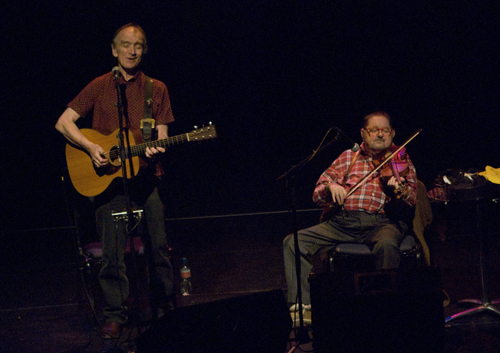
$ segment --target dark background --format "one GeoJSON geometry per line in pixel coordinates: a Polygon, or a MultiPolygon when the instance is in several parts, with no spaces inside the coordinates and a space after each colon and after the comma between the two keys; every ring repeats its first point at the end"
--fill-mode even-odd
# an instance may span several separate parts
{"type": "MultiPolygon", "coordinates": [[[[354,140],[360,142],[359,127],[362,116],[376,110],[385,110],[393,117],[397,144],[402,142],[420,127],[424,131],[406,147],[421,178],[429,188],[438,173],[449,168],[484,170],[485,165],[500,167],[497,150],[499,135],[498,125],[500,12],[497,2],[457,1],[352,2],[330,1],[69,1],[29,2],[21,0],[10,2],[3,7],[2,66],[2,230],[20,232],[70,225],[61,177],[65,167],[64,151],[65,141],[53,127],[66,105],[92,79],[110,70],[116,64],[110,49],[111,38],[117,27],[132,21],[139,23],[147,33],[150,50],[144,60],[144,73],[167,83],[176,120],[170,127],[170,135],[179,135],[211,121],[217,126],[218,138],[203,144],[189,144],[172,148],[164,157],[168,190],[167,218],[281,211],[289,208],[285,183],[276,178],[312,153],[330,127],[337,126],[354,140]]],[[[346,141],[338,141],[310,163],[297,179],[297,205],[299,209],[315,208],[310,196],[318,176],[342,150],[350,147],[346,141]]]]}

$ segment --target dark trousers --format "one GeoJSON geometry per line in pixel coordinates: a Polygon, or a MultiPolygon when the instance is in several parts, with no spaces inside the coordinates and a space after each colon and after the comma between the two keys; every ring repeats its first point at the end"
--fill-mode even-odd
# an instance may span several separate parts
{"type": "MultiPolygon", "coordinates": [[[[309,228],[298,231],[298,237],[301,266],[301,276],[300,281],[303,304],[310,304],[310,292],[308,279],[313,267],[311,256],[315,254],[330,250],[340,243],[350,243],[367,244],[376,258],[376,269],[391,269],[399,266],[401,256],[399,246],[406,230],[404,223],[394,224],[384,215],[371,215],[364,212],[346,212],[341,213],[329,220],[309,228]]],[[[285,272],[288,290],[287,294],[289,303],[295,303],[297,295],[297,278],[295,266],[295,254],[294,235],[290,234],[283,241],[285,272]]]]}
{"type": "MultiPolygon", "coordinates": [[[[103,248],[102,267],[98,277],[107,305],[103,313],[106,323],[111,321],[125,324],[128,318],[124,301],[129,297],[129,283],[126,273],[126,269],[124,261],[127,230],[127,223],[123,221],[115,222],[111,214],[126,209],[126,196],[119,194],[97,209],[96,214],[97,231],[101,239],[103,248]]],[[[151,276],[150,280],[153,291],[153,297],[159,306],[167,309],[172,306],[173,286],[173,269],[169,260],[164,217],[164,206],[159,196],[157,188],[147,189],[140,187],[139,191],[148,191],[148,193],[132,193],[133,206],[143,208],[143,218],[139,224],[138,230],[134,235],[140,235],[150,259],[149,265],[151,276]]]]}

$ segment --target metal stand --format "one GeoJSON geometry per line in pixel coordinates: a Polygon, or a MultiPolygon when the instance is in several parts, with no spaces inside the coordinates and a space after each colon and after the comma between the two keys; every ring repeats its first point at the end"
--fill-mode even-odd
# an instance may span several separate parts
{"type": "MultiPolygon", "coordinates": [[[[290,194],[290,209],[292,216],[292,221],[294,244],[295,266],[297,285],[297,296],[296,301],[298,305],[299,327],[295,334],[295,336],[297,343],[295,347],[302,343],[307,343],[311,341],[307,330],[304,326],[303,315],[302,292],[301,281],[301,272],[300,251],[298,239],[297,214],[296,211],[296,199],[295,176],[318,154],[337,141],[340,134],[340,130],[336,129],[336,136],[330,142],[319,148],[310,156],[296,165],[279,177],[278,176],[277,181],[284,179],[288,190],[290,194]]],[[[326,133],[328,134],[333,128],[326,133]]]]}
{"type": "MultiPolygon", "coordinates": [[[[480,200],[476,200],[476,228],[480,235],[480,267],[482,291],[481,300],[475,299],[465,299],[460,301],[460,303],[470,303],[478,306],[467,310],[463,311],[453,315],[445,319],[445,322],[483,312],[489,312],[500,315],[500,310],[495,305],[500,304],[500,300],[496,301],[491,301],[490,297],[489,276],[489,256],[488,232],[485,226],[482,214],[480,208],[480,200]]],[[[494,199],[493,202],[498,202],[498,199],[494,199]]]]}
{"type": "MultiPolygon", "coordinates": [[[[127,162],[128,160],[131,176],[135,175],[133,160],[129,136],[129,129],[125,123],[125,116],[123,110],[123,100],[124,96],[119,82],[119,75],[115,75],[114,79],[117,95],[117,101],[116,105],[118,114],[119,130],[118,135],[122,175],[124,194],[126,198],[126,207],[124,211],[118,212],[116,214],[112,213],[115,222],[124,221],[127,223],[127,230],[126,235],[130,242],[130,248],[132,256],[133,270],[137,285],[137,295],[136,299],[137,305],[137,312],[140,312],[138,295],[139,297],[140,288],[137,262],[133,238],[137,235],[136,229],[142,217],[142,210],[136,213],[132,208],[129,189],[129,182],[127,172],[127,162]]],[[[153,314],[153,320],[157,321],[157,307],[156,303],[152,302],[151,307],[153,314]]],[[[139,334],[141,333],[138,321],[137,326],[139,334]]]]}

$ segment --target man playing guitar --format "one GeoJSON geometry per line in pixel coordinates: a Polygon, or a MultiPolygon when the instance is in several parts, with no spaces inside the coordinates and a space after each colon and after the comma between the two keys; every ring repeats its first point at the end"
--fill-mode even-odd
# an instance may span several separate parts
{"type": "MultiPolygon", "coordinates": [[[[92,129],[101,134],[109,135],[120,127],[117,105],[117,88],[120,87],[125,131],[132,131],[134,140],[143,141],[143,136],[139,133],[148,103],[155,123],[151,130],[152,140],[169,138],[167,124],[174,120],[167,88],[163,82],[146,77],[139,68],[143,56],[148,50],[145,32],[136,24],[130,23],[118,29],[115,33],[111,46],[113,56],[117,58],[118,66],[111,72],[98,77],[88,84],[67,107],[56,123],[56,128],[71,144],[88,155],[88,160],[92,162],[97,174],[105,174],[112,161],[109,154],[98,141],[94,141],[80,131],[76,124],[78,118],[92,116],[92,129]],[[148,80],[152,86],[151,98],[147,100],[148,80]]],[[[118,179],[114,180],[105,191],[95,196],[97,230],[103,246],[102,268],[99,274],[99,280],[107,305],[103,312],[105,322],[101,332],[102,338],[117,338],[128,320],[127,312],[124,303],[129,294],[128,280],[125,272],[124,259],[126,236],[123,227],[117,227],[112,216],[113,211],[122,211],[127,205],[129,197],[133,205],[143,209],[148,238],[144,243],[150,246],[153,274],[151,280],[159,307],[164,310],[172,309],[173,274],[171,264],[169,260],[164,218],[164,206],[158,192],[159,178],[163,172],[156,156],[166,150],[162,146],[147,146],[144,152],[145,158],[141,158],[140,167],[136,177],[129,181],[128,194],[124,192],[123,183],[118,179]]]]}

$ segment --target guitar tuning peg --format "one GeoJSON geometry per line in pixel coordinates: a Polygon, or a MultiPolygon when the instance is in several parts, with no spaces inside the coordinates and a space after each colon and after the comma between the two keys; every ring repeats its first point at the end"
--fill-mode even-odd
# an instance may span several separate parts
{"type": "Polygon", "coordinates": [[[210,127],[212,124],[211,120],[209,123],[210,127]]]}
{"type": "Polygon", "coordinates": [[[195,124],[194,129],[198,129],[198,125],[197,127],[195,124]]]}

